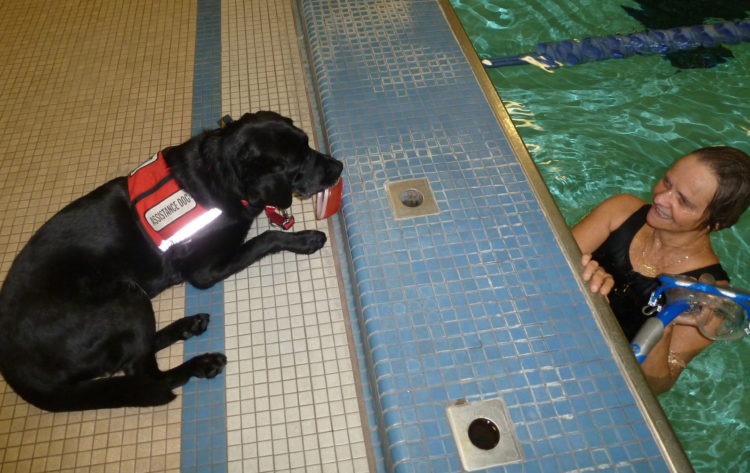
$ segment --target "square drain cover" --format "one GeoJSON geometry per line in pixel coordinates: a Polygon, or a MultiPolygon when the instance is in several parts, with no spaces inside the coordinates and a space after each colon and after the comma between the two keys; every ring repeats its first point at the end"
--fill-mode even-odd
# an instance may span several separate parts
{"type": "Polygon", "coordinates": [[[463,468],[467,471],[472,471],[523,460],[523,455],[512,424],[502,399],[497,398],[469,403],[461,400],[446,408],[447,415],[459,453],[463,468]]]}
{"type": "Polygon", "coordinates": [[[385,185],[391,207],[396,220],[400,220],[422,216],[438,214],[439,210],[428,180],[424,178],[390,182],[385,185]]]}

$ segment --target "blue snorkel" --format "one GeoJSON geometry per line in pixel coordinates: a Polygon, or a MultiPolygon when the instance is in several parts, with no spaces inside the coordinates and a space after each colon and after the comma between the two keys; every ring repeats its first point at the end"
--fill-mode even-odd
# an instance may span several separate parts
{"type": "Polygon", "coordinates": [[[650,315],[656,312],[656,316],[648,318],[632,341],[631,346],[638,362],[642,363],[652,349],[662,337],[665,329],[675,318],[684,313],[696,315],[697,326],[703,335],[713,340],[732,340],[750,333],[748,322],[750,318],[750,293],[730,286],[716,286],[698,281],[682,275],[662,275],[658,277],[662,285],[653,292],[643,314],[650,315]],[[716,327],[710,328],[711,323],[698,319],[704,307],[711,309],[710,317],[717,317],[722,320],[716,327]]]}

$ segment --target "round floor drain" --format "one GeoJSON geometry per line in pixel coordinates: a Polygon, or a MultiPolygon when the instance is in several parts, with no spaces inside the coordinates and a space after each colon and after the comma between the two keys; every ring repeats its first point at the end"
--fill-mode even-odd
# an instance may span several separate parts
{"type": "Polygon", "coordinates": [[[499,443],[500,437],[500,433],[496,424],[491,420],[484,418],[477,418],[469,425],[468,434],[470,440],[475,447],[485,450],[491,450],[499,443]]]}
{"type": "Polygon", "coordinates": [[[439,213],[437,202],[431,188],[427,178],[418,178],[385,183],[385,189],[390,207],[396,220],[435,215],[439,213]]]}
{"type": "Polygon", "coordinates": [[[400,196],[400,200],[402,204],[408,207],[412,208],[420,206],[424,201],[424,197],[422,193],[416,189],[411,188],[405,190],[401,192],[400,196]]]}
{"type": "Polygon", "coordinates": [[[450,426],[462,464],[463,470],[467,472],[481,470],[504,464],[523,460],[524,456],[516,434],[516,426],[512,423],[502,398],[493,398],[468,402],[464,399],[459,399],[445,409],[450,426]]]}

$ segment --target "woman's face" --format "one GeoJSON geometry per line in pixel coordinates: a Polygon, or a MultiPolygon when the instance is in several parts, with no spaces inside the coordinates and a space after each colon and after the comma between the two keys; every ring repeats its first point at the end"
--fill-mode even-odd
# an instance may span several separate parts
{"type": "Polygon", "coordinates": [[[705,225],[704,221],[707,208],[713,197],[718,187],[718,181],[712,170],[706,165],[700,162],[696,156],[688,155],[675,162],[662,179],[657,182],[653,190],[654,197],[652,206],[647,216],[647,222],[654,228],[673,231],[690,231],[702,229],[705,225]]]}

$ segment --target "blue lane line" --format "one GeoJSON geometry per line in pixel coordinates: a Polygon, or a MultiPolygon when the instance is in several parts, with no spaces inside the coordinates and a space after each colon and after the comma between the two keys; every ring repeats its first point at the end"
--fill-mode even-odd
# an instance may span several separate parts
{"type": "Polygon", "coordinates": [[[193,100],[192,133],[196,134],[205,129],[217,127],[217,122],[221,117],[221,0],[198,0],[194,78],[193,100]]]}
{"type": "MultiPolygon", "coordinates": [[[[225,473],[227,469],[227,449],[225,387],[225,377],[222,375],[212,380],[193,379],[183,388],[182,403],[181,472],[186,473],[225,473]]],[[[197,0],[197,17],[192,122],[191,133],[195,135],[205,129],[216,127],[221,114],[221,0],[197,0]]],[[[211,289],[199,290],[189,285],[186,286],[185,315],[203,312],[212,314],[208,330],[200,336],[186,341],[184,349],[184,359],[206,352],[225,352],[223,284],[219,283],[211,289]]]]}

